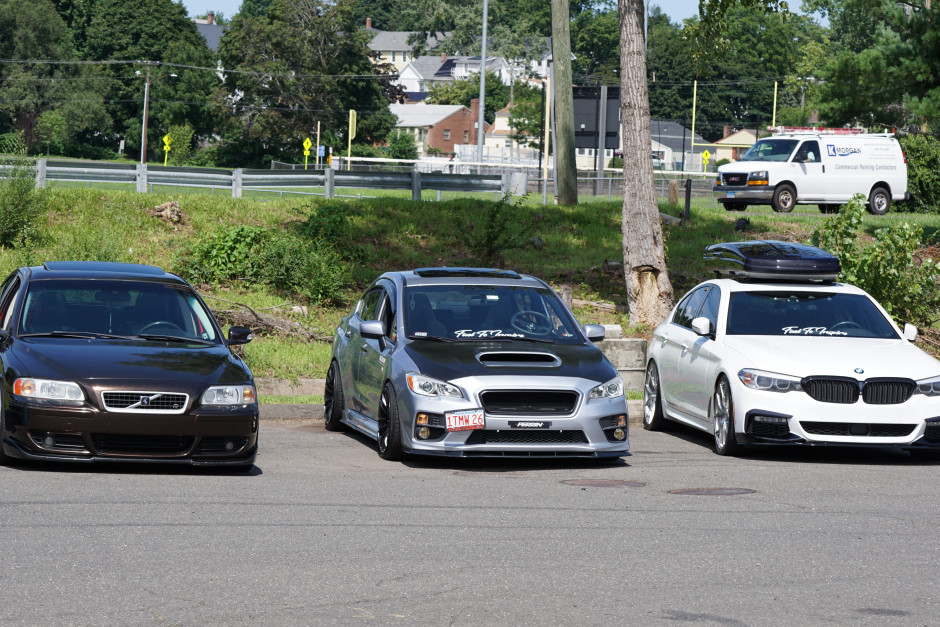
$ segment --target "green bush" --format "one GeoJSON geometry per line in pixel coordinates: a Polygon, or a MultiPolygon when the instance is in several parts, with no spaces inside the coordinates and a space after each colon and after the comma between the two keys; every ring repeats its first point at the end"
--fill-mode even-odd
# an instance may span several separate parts
{"type": "MultiPolygon", "coordinates": [[[[45,190],[35,188],[35,172],[33,162],[22,156],[16,156],[0,160],[0,167],[4,171],[0,182],[0,246],[11,248],[25,247],[36,242],[40,236],[38,228],[39,217],[45,212],[47,198],[45,190]]],[[[0,147],[0,153],[5,152],[21,155],[25,154],[25,148],[19,136],[8,139],[5,146],[0,147]]]]}
{"type": "Polygon", "coordinates": [[[252,262],[252,278],[287,294],[300,296],[313,305],[338,300],[343,287],[350,279],[349,269],[334,248],[322,242],[313,242],[290,231],[270,230],[252,262]]]}
{"type": "Polygon", "coordinates": [[[350,233],[347,215],[349,208],[349,203],[342,201],[331,200],[311,207],[307,218],[299,227],[300,234],[312,240],[318,240],[334,244],[350,233]]]}
{"type": "Polygon", "coordinates": [[[488,201],[472,203],[474,207],[468,208],[462,203],[455,203],[450,209],[456,212],[456,223],[464,222],[465,226],[459,230],[459,234],[468,250],[484,264],[497,265],[502,264],[504,251],[522,246],[524,242],[523,231],[513,208],[505,197],[497,202],[488,201]]]}
{"type": "Polygon", "coordinates": [[[888,229],[880,229],[875,233],[876,241],[866,246],[861,244],[859,234],[865,212],[865,197],[857,195],[852,201],[841,208],[839,213],[826,219],[811,235],[812,243],[838,256],[842,268],[838,280],[858,286],[874,296],[898,323],[910,322],[925,329],[937,322],[940,311],[940,266],[928,258],[922,258],[919,254],[922,248],[922,229],[904,223],[888,229]]]}
{"type": "Polygon", "coordinates": [[[613,169],[622,169],[624,164],[623,161],[623,157],[616,157],[611,158],[606,168],[613,169]]]}
{"type": "Polygon", "coordinates": [[[899,206],[913,212],[940,214],[940,140],[930,135],[910,135],[899,139],[908,162],[908,191],[911,195],[911,199],[899,206]]]}
{"type": "Polygon", "coordinates": [[[200,240],[188,250],[184,252],[184,257],[181,261],[181,273],[192,281],[215,282],[248,277],[252,274],[252,260],[266,236],[266,230],[262,227],[240,225],[218,231],[200,240]]]}

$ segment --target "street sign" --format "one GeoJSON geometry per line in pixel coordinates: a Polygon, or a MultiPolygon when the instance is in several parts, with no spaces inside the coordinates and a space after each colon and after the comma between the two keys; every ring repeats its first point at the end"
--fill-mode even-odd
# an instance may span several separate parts
{"type": "Polygon", "coordinates": [[[309,138],[305,138],[303,142],[303,146],[305,150],[305,151],[309,151],[312,145],[312,143],[310,139],[309,138]]]}
{"type": "Polygon", "coordinates": [[[707,167],[709,159],[710,159],[711,155],[711,154],[707,149],[702,153],[701,157],[702,156],[703,165],[707,167]]]}

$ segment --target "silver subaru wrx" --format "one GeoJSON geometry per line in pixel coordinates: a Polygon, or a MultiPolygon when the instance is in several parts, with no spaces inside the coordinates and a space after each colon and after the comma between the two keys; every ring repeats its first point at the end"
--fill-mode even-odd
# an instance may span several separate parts
{"type": "Polygon", "coordinates": [[[326,429],[337,430],[346,425],[376,440],[380,456],[394,461],[406,454],[507,457],[617,457],[629,455],[627,408],[622,381],[614,367],[592,342],[604,338],[604,328],[596,325],[579,326],[569,310],[546,283],[534,277],[503,270],[468,268],[426,268],[382,274],[369,288],[337,328],[324,396],[326,429]]]}

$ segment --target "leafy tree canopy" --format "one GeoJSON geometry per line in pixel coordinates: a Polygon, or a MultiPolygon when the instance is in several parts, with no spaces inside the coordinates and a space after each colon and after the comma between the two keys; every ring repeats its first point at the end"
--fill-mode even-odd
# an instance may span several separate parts
{"type": "MultiPolygon", "coordinates": [[[[440,104],[463,105],[469,108],[472,100],[479,97],[480,78],[478,74],[467,78],[431,86],[428,98],[429,104],[440,104]]],[[[484,120],[491,125],[495,119],[495,113],[507,105],[510,99],[510,90],[508,86],[504,85],[496,74],[487,71],[485,85],[484,120]]]]}

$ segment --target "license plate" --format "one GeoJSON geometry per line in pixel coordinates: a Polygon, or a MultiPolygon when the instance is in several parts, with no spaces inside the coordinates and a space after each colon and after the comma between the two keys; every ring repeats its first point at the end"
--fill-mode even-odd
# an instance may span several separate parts
{"type": "Polygon", "coordinates": [[[445,413],[446,425],[447,431],[459,431],[481,429],[485,428],[485,416],[484,411],[481,407],[480,409],[450,412],[445,413]]]}
{"type": "Polygon", "coordinates": [[[735,196],[735,192],[727,192],[727,194],[726,194],[728,198],[734,198],[735,196]]]}

